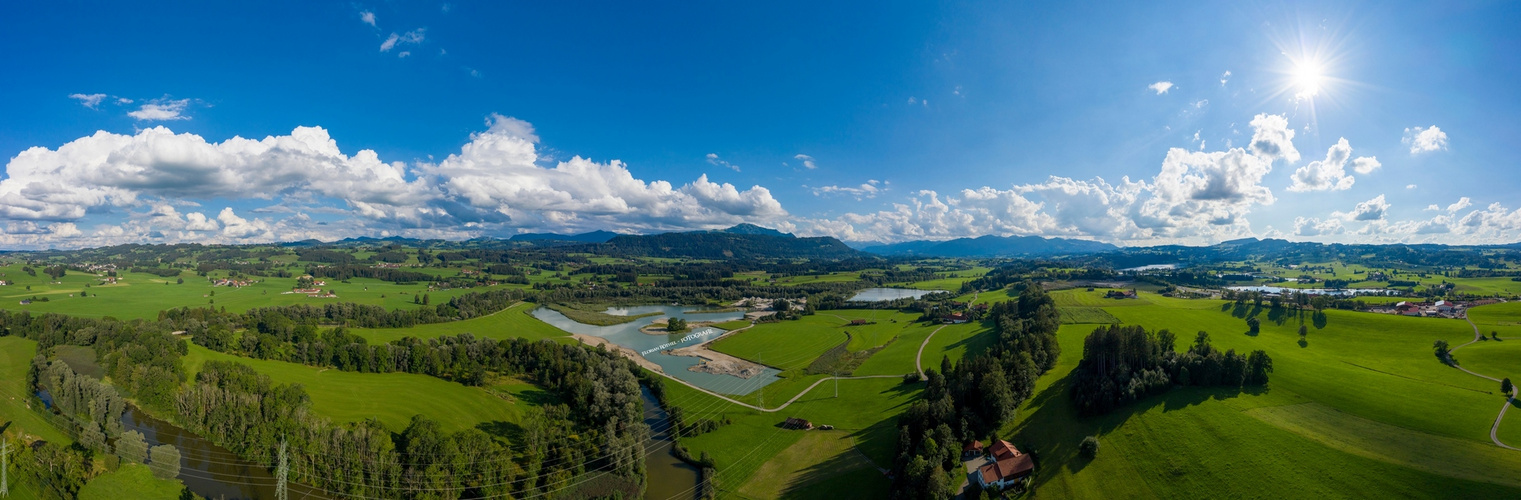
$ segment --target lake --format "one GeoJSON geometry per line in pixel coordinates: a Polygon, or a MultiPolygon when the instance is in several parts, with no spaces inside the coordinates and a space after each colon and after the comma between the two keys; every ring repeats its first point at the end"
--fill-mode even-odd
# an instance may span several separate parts
{"type": "Polygon", "coordinates": [[[1243,291],[1253,291],[1265,293],[1281,293],[1289,291],[1314,295],[1348,296],[1369,295],[1397,295],[1401,293],[1395,290],[1377,289],[1333,289],[1313,288],[1303,289],[1269,286],[1233,286],[1228,288],[1232,290],[1243,291]]]}
{"type": "Polygon", "coordinates": [[[869,288],[860,291],[849,299],[850,301],[865,302],[871,302],[888,301],[909,298],[919,298],[925,295],[939,291],[940,290],[927,290],[896,288],[869,288]]]}
{"type": "Polygon", "coordinates": [[[1153,270],[1168,270],[1177,268],[1178,264],[1172,263],[1168,264],[1153,264],[1122,269],[1119,271],[1126,271],[1133,272],[1153,270]]]}
{"type": "Polygon", "coordinates": [[[639,330],[661,318],[681,318],[691,322],[703,321],[720,322],[744,318],[744,312],[706,313],[692,306],[650,305],[644,306],[608,308],[604,313],[619,316],[629,316],[658,312],[662,315],[639,318],[628,323],[606,326],[589,325],[577,322],[554,310],[541,306],[530,313],[540,320],[568,332],[598,337],[643,354],[644,358],[660,366],[666,374],[705,389],[722,394],[739,395],[747,394],[777,380],[780,370],[768,367],[759,375],[746,379],[734,376],[695,372],[688,369],[702,361],[698,358],[665,354],[665,350],[690,346],[723,335],[723,330],[709,327],[694,328],[686,332],[667,335],[653,335],[644,333],[639,330]]]}

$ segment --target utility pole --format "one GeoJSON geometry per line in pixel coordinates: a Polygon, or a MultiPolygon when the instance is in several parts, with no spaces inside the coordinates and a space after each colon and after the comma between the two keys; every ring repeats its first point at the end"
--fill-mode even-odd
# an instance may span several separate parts
{"type": "Polygon", "coordinates": [[[0,435],[0,497],[8,497],[8,440],[0,435]]]}
{"type": "MultiPolygon", "coordinates": [[[[764,387],[761,387],[759,397],[759,406],[763,411],[765,407],[764,400],[764,387]]],[[[757,354],[759,364],[761,364],[764,368],[763,354],[763,350],[757,354]]]]}
{"type": "Polygon", "coordinates": [[[287,444],[283,438],[280,445],[278,465],[276,475],[276,500],[288,500],[287,485],[288,464],[287,459],[287,444]]]}

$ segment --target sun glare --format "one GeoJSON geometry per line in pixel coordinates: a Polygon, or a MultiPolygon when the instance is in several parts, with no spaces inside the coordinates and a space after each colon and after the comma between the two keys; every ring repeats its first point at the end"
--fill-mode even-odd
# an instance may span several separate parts
{"type": "Polygon", "coordinates": [[[1317,61],[1306,60],[1297,62],[1293,74],[1293,83],[1296,89],[1296,97],[1303,99],[1312,98],[1319,93],[1323,77],[1321,65],[1317,61]]]}

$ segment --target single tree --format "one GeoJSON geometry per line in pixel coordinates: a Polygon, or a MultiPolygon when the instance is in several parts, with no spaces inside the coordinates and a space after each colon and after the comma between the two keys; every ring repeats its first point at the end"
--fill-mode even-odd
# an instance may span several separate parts
{"type": "Polygon", "coordinates": [[[1096,436],[1091,436],[1091,435],[1084,438],[1081,442],[1079,448],[1080,453],[1083,457],[1091,459],[1095,457],[1098,451],[1100,446],[1096,436]]]}
{"type": "Polygon", "coordinates": [[[1434,342],[1433,347],[1437,356],[1445,360],[1449,359],[1450,348],[1449,343],[1445,340],[1438,340],[1434,342]]]}
{"type": "Polygon", "coordinates": [[[116,445],[116,452],[124,462],[142,464],[145,460],[148,454],[148,446],[142,433],[134,430],[125,431],[117,440],[116,445]]]}
{"type": "Polygon", "coordinates": [[[1513,384],[1509,378],[1504,378],[1501,383],[1501,389],[1502,393],[1507,394],[1511,393],[1514,388],[1513,384]]]}
{"type": "Polygon", "coordinates": [[[1260,330],[1260,320],[1254,317],[1252,317],[1245,320],[1251,334],[1258,334],[1260,330]]]}
{"type": "Polygon", "coordinates": [[[1307,335],[1308,330],[1306,325],[1300,325],[1298,332],[1299,336],[1303,341],[1307,335]]]}
{"type": "Polygon", "coordinates": [[[165,480],[173,479],[179,476],[181,466],[180,462],[181,458],[181,454],[174,446],[166,444],[152,447],[149,454],[151,458],[151,468],[154,476],[165,480]]]}

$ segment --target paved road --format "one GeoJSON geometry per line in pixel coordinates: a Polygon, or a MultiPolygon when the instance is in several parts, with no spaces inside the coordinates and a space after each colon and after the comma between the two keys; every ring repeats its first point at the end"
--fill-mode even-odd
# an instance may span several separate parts
{"type": "MultiPolygon", "coordinates": [[[[1521,390],[1513,390],[1511,394],[1504,404],[1495,420],[1491,430],[1491,439],[1497,446],[1513,450],[1521,451],[1521,448],[1514,447],[1506,444],[1499,440],[1497,433],[1507,409],[1513,405],[1514,401],[1514,395],[1521,390]]],[[[1465,315],[1465,319],[1473,329],[1475,336],[1474,340],[1453,348],[1448,352],[1454,352],[1459,349],[1480,341],[1483,336],[1478,327],[1469,319],[1465,315]]],[[[1499,383],[1501,379],[1477,373],[1460,366],[1454,359],[1453,366],[1469,374],[1499,383]]]]}

